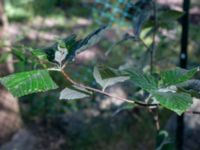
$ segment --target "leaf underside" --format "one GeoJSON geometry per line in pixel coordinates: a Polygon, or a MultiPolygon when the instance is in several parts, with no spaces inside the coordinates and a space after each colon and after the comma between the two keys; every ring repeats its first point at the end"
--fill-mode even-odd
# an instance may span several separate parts
{"type": "Polygon", "coordinates": [[[89,97],[89,94],[87,94],[83,92],[76,90],[68,88],[66,88],[61,91],[59,99],[73,100],[74,99],[80,99],[84,98],[89,97]]]}
{"type": "Polygon", "coordinates": [[[108,87],[120,82],[123,82],[129,79],[129,77],[127,76],[118,76],[113,72],[111,72],[113,71],[108,69],[110,68],[101,68],[101,69],[100,71],[98,67],[95,67],[94,70],[93,75],[97,83],[102,87],[103,91],[108,87]],[[108,78],[105,78],[106,77],[108,78]]]}

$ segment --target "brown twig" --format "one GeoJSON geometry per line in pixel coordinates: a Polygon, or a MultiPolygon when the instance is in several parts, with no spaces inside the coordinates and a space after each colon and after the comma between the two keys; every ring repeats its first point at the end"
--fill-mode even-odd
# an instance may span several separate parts
{"type": "Polygon", "coordinates": [[[185,113],[189,114],[200,115],[200,112],[196,111],[186,111],[185,113]]]}
{"type": "MultiPolygon", "coordinates": [[[[154,53],[156,49],[156,40],[157,24],[157,14],[156,1],[153,1],[153,9],[154,23],[153,36],[152,47],[150,49],[150,72],[152,75],[154,68],[153,68],[154,66],[154,53]]],[[[152,109],[154,119],[157,132],[159,132],[160,128],[159,117],[158,111],[158,107],[156,107],[153,111],[152,109]]]]}
{"type": "Polygon", "coordinates": [[[139,105],[140,106],[147,107],[154,106],[158,106],[158,104],[149,104],[137,101],[138,100],[133,101],[133,100],[126,99],[121,97],[115,96],[106,92],[102,91],[98,89],[93,88],[82,84],[78,83],[69,77],[67,73],[64,72],[64,70],[61,70],[61,72],[67,81],[68,81],[72,84],[79,87],[92,91],[98,93],[105,95],[109,97],[113,98],[126,102],[139,105]]]}

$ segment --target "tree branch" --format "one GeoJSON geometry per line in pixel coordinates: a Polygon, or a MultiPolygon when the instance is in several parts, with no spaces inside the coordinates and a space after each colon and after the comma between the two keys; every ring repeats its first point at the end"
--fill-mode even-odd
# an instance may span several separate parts
{"type": "Polygon", "coordinates": [[[127,99],[121,97],[115,96],[106,92],[102,91],[101,90],[90,87],[83,84],[78,83],[69,77],[67,73],[64,72],[64,70],[61,70],[61,72],[67,81],[68,81],[72,84],[79,87],[92,91],[98,93],[102,94],[106,96],[120,100],[126,102],[139,105],[139,106],[146,107],[154,106],[158,106],[158,104],[149,104],[142,102],[137,101],[139,100],[133,100],[135,101],[127,99]]]}

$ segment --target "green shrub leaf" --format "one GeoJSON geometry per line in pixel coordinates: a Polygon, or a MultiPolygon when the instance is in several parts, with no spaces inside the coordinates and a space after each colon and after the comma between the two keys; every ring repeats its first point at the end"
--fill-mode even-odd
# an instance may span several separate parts
{"type": "Polygon", "coordinates": [[[2,78],[0,78],[0,83],[2,83],[14,96],[19,97],[29,94],[39,92],[47,91],[52,89],[56,89],[58,87],[54,81],[51,78],[47,70],[36,70],[32,71],[13,74],[2,78]]]}
{"type": "Polygon", "coordinates": [[[156,91],[152,92],[152,94],[156,99],[162,106],[167,108],[175,112],[179,115],[180,115],[184,112],[191,106],[192,102],[192,98],[189,94],[183,93],[164,92],[163,92],[156,91]]]}
{"type": "Polygon", "coordinates": [[[175,20],[179,19],[183,14],[184,16],[184,12],[175,10],[166,10],[168,11],[163,11],[158,14],[158,19],[161,21],[169,22],[175,20]]]}
{"type": "Polygon", "coordinates": [[[192,78],[195,74],[196,72],[197,74],[198,69],[196,68],[189,70],[187,70],[179,68],[174,68],[176,69],[166,71],[161,73],[161,79],[164,85],[173,85],[184,82],[192,78]]]}
{"type": "Polygon", "coordinates": [[[143,73],[140,71],[134,70],[130,70],[132,71],[128,71],[128,72],[130,76],[131,81],[137,86],[138,86],[143,89],[147,91],[149,91],[158,89],[158,82],[152,75],[148,75],[143,73]]]}
{"type": "Polygon", "coordinates": [[[59,42],[58,42],[51,46],[45,49],[44,50],[47,55],[48,60],[52,62],[56,62],[60,64],[66,62],[64,61],[69,61],[73,60],[76,56],[76,55],[85,50],[89,48],[99,42],[99,40],[103,37],[106,30],[107,30],[107,26],[103,26],[94,31],[83,39],[78,40],[77,41],[75,33],[67,37],[63,40],[59,42]],[[64,49],[59,49],[59,47],[61,47],[64,49]],[[63,50],[65,49],[66,51],[63,50]]]}

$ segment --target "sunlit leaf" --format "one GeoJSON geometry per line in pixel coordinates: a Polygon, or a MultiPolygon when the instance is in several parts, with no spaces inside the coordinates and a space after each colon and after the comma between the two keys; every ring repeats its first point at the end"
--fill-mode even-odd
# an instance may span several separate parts
{"type": "Polygon", "coordinates": [[[161,73],[161,79],[164,85],[173,85],[184,82],[192,78],[198,71],[198,69],[196,68],[189,70],[182,69],[180,68],[174,68],[176,69],[166,71],[161,73]]]}
{"type": "Polygon", "coordinates": [[[59,44],[57,50],[55,53],[55,58],[54,58],[56,62],[57,62],[61,65],[63,60],[64,60],[68,53],[68,49],[64,47],[61,47],[59,44]]]}
{"type": "Polygon", "coordinates": [[[47,70],[36,70],[32,71],[13,74],[2,78],[0,78],[0,83],[2,83],[14,96],[19,97],[29,94],[33,93],[46,91],[50,90],[55,89],[58,87],[54,81],[51,78],[47,70]]]}
{"type": "Polygon", "coordinates": [[[184,112],[191,106],[192,102],[192,98],[189,94],[183,93],[164,92],[155,91],[151,93],[162,106],[175,112],[179,115],[180,115],[184,112]]]}

